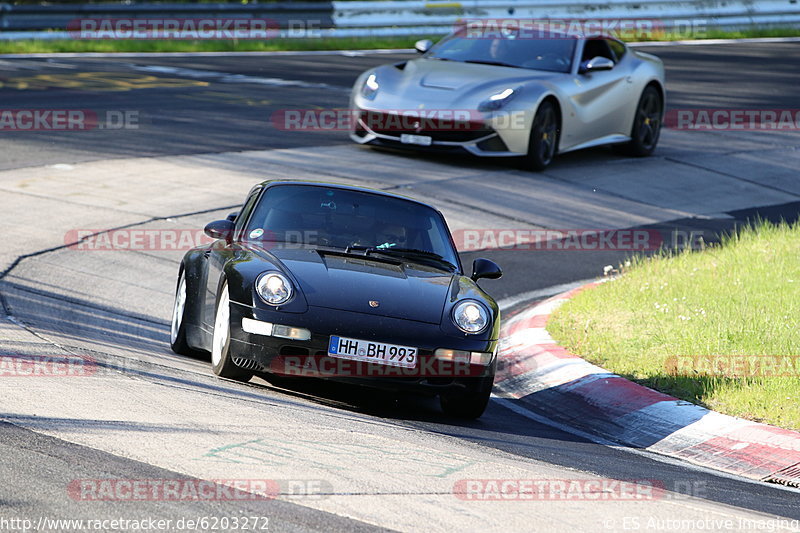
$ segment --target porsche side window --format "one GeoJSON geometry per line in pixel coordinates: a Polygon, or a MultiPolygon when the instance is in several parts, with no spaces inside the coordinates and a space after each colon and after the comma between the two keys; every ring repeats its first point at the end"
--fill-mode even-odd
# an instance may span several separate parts
{"type": "Polygon", "coordinates": [[[611,58],[618,62],[623,58],[627,50],[626,46],[621,42],[614,39],[607,39],[606,41],[608,45],[612,51],[615,57],[611,58]]]}
{"type": "Polygon", "coordinates": [[[261,188],[257,188],[250,193],[238,217],[237,218],[234,231],[236,235],[240,235],[251,212],[261,191],[261,188]]]}
{"type": "Polygon", "coordinates": [[[603,57],[616,62],[616,59],[608,43],[605,39],[590,39],[585,42],[581,61],[587,61],[597,57],[603,57]]]}

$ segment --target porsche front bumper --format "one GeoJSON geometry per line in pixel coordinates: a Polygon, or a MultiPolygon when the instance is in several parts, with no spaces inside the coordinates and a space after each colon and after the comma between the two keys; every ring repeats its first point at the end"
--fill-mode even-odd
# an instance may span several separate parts
{"type": "Polygon", "coordinates": [[[438,325],[351,312],[310,307],[308,312],[299,314],[277,312],[233,303],[231,307],[230,338],[230,354],[235,364],[250,370],[286,376],[321,378],[388,390],[409,390],[440,392],[447,390],[476,391],[493,379],[496,368],[497,340],[479,340],[466,336],[459,338],[443,334],[438,325]],[[418,363],[414,369],[406,369],[380,364],[356,362],[328,357],[328,346],[331,335],[418,347],[418,363]],[[442,361],[433,354],[441,348],[477,353],[481,352],[493,354],[488,364],[458,363],[442,361]],[[268,335],[269,327],[258,333],[252,333],[254,325],[258,323],[280,324],[291,327],[281,329],[281,336],[268,335]],[[248,331],[242,327],[243,320],[248,331]]]}

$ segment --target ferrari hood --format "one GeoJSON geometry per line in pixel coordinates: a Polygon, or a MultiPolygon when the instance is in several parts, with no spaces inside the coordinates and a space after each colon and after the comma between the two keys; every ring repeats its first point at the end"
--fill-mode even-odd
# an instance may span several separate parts
{"type": "Polygon", "coordinates": [[[281,262],[298,283],[309,305],[319,307],[349,311],[438,324],[447,298],[448,290],[453,275],[422,265],[411,265],[405,262],[401,265],[390,264],[367,257],[345,256],[321,253],[311,249],[282,249],[270,251],[281,262]]]}
{"type": "Polygon", "coordinates": [[[565,76],[565,74],[508,67],[420,58],[408,62],[402,71],[390,65],[380,68],[376,72],[381,88],[373,104],[379,108],[391,108],[406,105],[413,109],[421,101],[425,102],[427,107],[451,107],[456,104],[472,108],[492,94],[508,88],[513,88],[533,82],[539,82],[565,76]]]}

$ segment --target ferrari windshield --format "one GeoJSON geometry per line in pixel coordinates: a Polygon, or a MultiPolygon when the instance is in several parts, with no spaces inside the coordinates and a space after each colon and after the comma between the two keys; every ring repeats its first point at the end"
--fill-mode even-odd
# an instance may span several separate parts
{"type": "Polygon", "coordinates": [[[459,264],[445,224],[440,214],[432,208],[408,200],[360,191],[313,185],[282,184],[270,187],[262,195],[245,229],[242,240],[254,242],[281,243],[335,248],[362,255],[375,254],[428,262],[436,260],[454,267],[459,264]]]}
{"type": "Polygon", "coordinates": [[[466,32],[458,32],[439,42],[426,54],[425,58],[485,64],[567,73],[570,71],[577,38],[564,35],[545,36],[534,38],[511,32],[501,33],[497,32],[477,34],[466,32]]]}

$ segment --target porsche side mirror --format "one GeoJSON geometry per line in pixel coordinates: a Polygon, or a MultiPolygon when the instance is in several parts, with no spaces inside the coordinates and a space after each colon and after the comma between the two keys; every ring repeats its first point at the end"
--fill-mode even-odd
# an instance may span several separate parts
{"type": "Polygon", "coordinates": [[[612,60],[601,56],[597,56],[589,60],[582,62],[579,71],[582,74],[595,71],[599,71],[610,70],[614,68],[615,64],[612,60]]]}
{"type": "Polygon", "coordinates": [[[484,278],[489,279],[499,279],[502,275],[502,270],[497,264],[490,260],[482,258],[474,259],[473,266],[473,272],[471,278],[474,281],[484,278]]]}
{"type": "Polygon", "coordinates": [[[229,244],[232,240],[234,228],[234,223],[231,221],[226,219],[224,220],[220,220],[214,221],[206,225],[203,232],[208,236],[214,239],[225,239],[229,244]]]}
{"type": "Polygon", "coordinates": [[[423,39],[425,40],[420,40],[415,43],[415,50],[420,53],[424,53],[428,51],[433,45],[433,41],[427,39],[423,39]]]}
{"type": "Polygon", "coordinates": [[[238,211],[236,212],[232,212],[227,215],[226,220],[233,222],[235,222],[236,219],[239,213],[238,211]]]}

